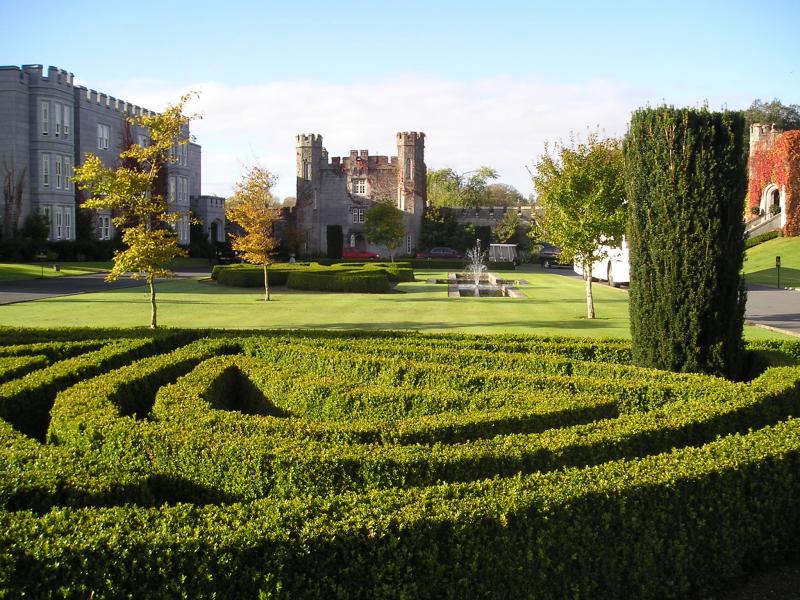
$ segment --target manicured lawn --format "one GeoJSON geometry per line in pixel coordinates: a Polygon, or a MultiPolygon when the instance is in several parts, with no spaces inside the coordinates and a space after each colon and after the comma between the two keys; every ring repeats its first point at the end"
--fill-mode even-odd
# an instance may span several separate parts
{"type": "MultiPolygon", "coordinates": [[[[87,262],[67,261],[44,261],[33,263],[0,263],[0,281],[6,281],[69,276],[92,273],[105,272],[111,269],[112,261],[87,262]],[[59,265],[60,271],[53,270],[55,264],[59,265]]],[[[172,269],[182,269],[203,267],[210,268],[208,259],[180,258],[169,263],[172,269]]]]}
{"type": "Polygon", "coordinates": [[[747,251],[744,266],[744,272],[748,283],[765,285],[776,286],[778,274],[775,265],[775,256],[781,256],[780,283],[782,287],[791,287],[800,288],[800,236],[791,238],[777,238],[755,246],[747,251]]]}
{"type": "Polygon", "coordinates": [[[0,263],[0,281],[20,280],[38,278],[49,278],[100,272],[105,272],[111,268],[111,262],[79,262],[45,261],[40,263],[0,263]],[[54,271],[54,264],[59,265],[60,271],[54,271]]]}
{"type": "MultiPolygon", "coordinates": [[[[435,332],[500,333],[506,332],[606,337],[629,337],[627,292],[602,285],[594,285],[597,319],[590,321],[585,318],[584,283],[579,279],[543,272],[534,267],[532,272],[507,272],[507,278],[527,280],[528,284],[519,286],[528,297],[521,299],[487,298],[448,298],[445,285],[425,283],[426,279],[446,276],[441,272],[417,271],[417,282],[400,284],[395,293],[374,295],[304,292],[274,288],[271,302],[263,303],[263,290],[232,288],[193,279],[163,281],[158,284],[159,325],[167,327],[260,328],[396,329],[435,332]]],[[[141,327],[149,323],[149,298],[145,287],[56,298],[0,307],[0,325],[48,327],[59,326],[106,326],[141,327]]],[[[750,338],[783,336],[748,326],[746,336],[750,338]]]]}

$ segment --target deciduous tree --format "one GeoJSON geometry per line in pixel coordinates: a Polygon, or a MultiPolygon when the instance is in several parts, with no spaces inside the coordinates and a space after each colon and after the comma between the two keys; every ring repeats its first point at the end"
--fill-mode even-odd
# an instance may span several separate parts
{"type": "Polygon", "coordinates": [[[234,195],[226,209],[226,218],[242,227],[243,234],[231,234],[232,248],[238,252],[246,262],[261,265],[263,269],[265,296],[264,301],[270,301],[268,273],[268,266],[273,262],[272,256],[277,246],[277,241],[274,236],[274,223],[279,219],[280,207],[271,192],[277,178],[267,170],[259,166],[252,166],[234,186],[234,195]]]}
{"type": "Polygon", "coordinates": [[[144,114],[131,118],[130,123],[148,129],[149,141],[147,145],[132,144],[120,152],[120,166],[113,168],[106,167],[100,158],[88,152],[83,164],[75,169],[74,179],[79,188],[91,196],[82,206],[91,209],[108,209],[112,211],[114,225],[122,230],[122,242],[127,247],[114,253],[113,266],[105,280],[112,282],[127,272],[133,278],[145,278],[149,286],[151,310],[150,328],[157,328],[156,278],[173,276],[168,266],[169,261],[186,253],[178,244],[177,233],[171,228],[185,215],[172,211],[167,198],[158,189],[158,181],[166,164],[178,160],[171,153],[174,144],[185,144],[189,141],[186,132],[191,117],[182,114],[186,104],[195,93],[182,96],[178,103],[159,114],[144,114]]]}
{"type": "Polygon", "coordinates": [[[590,132],[585,142],[572,141],[569,145],[557,143],[552,148],[548,147],[535,165],[534,185],[537,192],[541,213],[537,226],[531,233],[534,239],[540,238],[560,247],[562,261],[578,260],[582,266],[586,285],[587,318],[595,319],[591,275],[593,262],[604,258],[600,245],[615,245],[620,241],[625,229],[625,202],[621,142],[616,139],[601,139],[597,132],[590,132]]]}
{"type": "Polygon", "coordinates": [[[365,224],[364,229],[367,239],[376,244],[383,245],[389,250],[390,258],[392,262],[397,248],[401,246],[405,233],[405,228],[403,220],[403,212],[389,203],[379,202],[365,212],[365,224]]]}
{"type": "Polygon", "coordinates": [[[488,181],[498,178],[497,172],[489,167],[483,166],[475,170],[460,174],[449,168],[437,170],[429,170],[427,174],[427,190],[428,200],[431,206],[440,207],[467,207],[474,208],[488,205],[489,201],[488,181]]]}

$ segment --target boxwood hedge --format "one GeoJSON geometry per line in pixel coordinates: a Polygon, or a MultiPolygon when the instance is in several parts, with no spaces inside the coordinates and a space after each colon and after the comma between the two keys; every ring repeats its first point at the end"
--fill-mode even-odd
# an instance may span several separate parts
{"type": "Polygon", "coordinates": [[[800,343],[764,342],[751,345],[751,377],[736,383],[705,375],[677,375],[631,366],[629,342],[514,336],[423,335],[392,332],[167,332],[159,334],[105,331],[94,339],[83,330],[53,332],[53,345],[6,331],[0,355],[8,381],[0,387],[0,597],[54,597],[565,598],[680,598],[708,595],[752,570],[797,557],[796,538],[800,531],[800,418],[800,343]],[[85,342],[86,352],[69,355],[85,342]]]}

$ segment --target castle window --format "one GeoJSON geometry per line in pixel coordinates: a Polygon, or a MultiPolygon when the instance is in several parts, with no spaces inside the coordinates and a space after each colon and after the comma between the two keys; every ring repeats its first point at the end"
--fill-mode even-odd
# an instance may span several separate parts
{"type": "Polygon", "coordinates": [[[42,127],[41,131],[43,135],[48,135],[49,131],[49,112],[50,114],[49,106],[50,108],[49,102],[41,102],[41,120],[42,118],[41,127],[42,127]]]}
{"type": "Polygon", "coordinates": [[[62,239],[62,207],[55,207],[54,211],[55,225],[55,238],[58,240],[62,239]]]}
{"type": "Polygon", "coordinates": [[[42,154],[42,183],[43,187],[50,187],[50,154],[42,154]]]}
{"type": "Polygon", "coordinates": [[[410,235],[406,236],[406,254],[410,254],[412,250],[412,238],[410,235]]]}
{"type": "Polygon", "coordinates": [[[174,203],[176,199],[176,177],[170,177],[168,183],[168,200],[170,203],[174,203]]]}
{"type": "Polygon", "coordinates": [[[56,137],[59,137],[61,133],[62,117],[62,109],[59,103],[54,104],[55,128],[54,132],[56,137]]]}
{"type": "Polygon", "coordinates": [[[412,160],[410,159],[406,159],[405,164],[405,178],[411,180],[412,178],[412,160]]]}
{"type": "Polygon", "coordinates": [[[71,239],[71,220],[72,222],[71,215],[72,217],[71,211],[69,207],[64,207],[63,212],[64,212],[63,216],[64,226],[64,239],[71,239]]]}
{"type": "Polygon", "coordinates": [[[55,185],[56,189],[61,189],[62,185],[63,169],[63,161],[61,155],[55,155],[55,185]]]}
{"type": "Polygon", "coordinates": [[[310,166],[308,161],[307,160],[303,160],[303,168],[302,175],[304,179],[310,179],[310,166]]]}
{"type": "Polygon", "coordinates": [[[361,224],[365,222],[365,209],[360,207],[354,207],[352,210],[352,222],[356,224],[361,224]]]}
{"type": "Polygon", "coordinates": [[[98,124],[97,129],[98,145],[98,149],[107,150],[109,149],[110,127],[106,125],[98,124]]]}
{"type": "Polygon", "coordinates": [[[353,193],[362,195],[366,193],[366,180],[362,178],[352,179],[352,185],[353,193]]]}
{"type": "Polygon", "coordinates": [[[67,191],[72,189],[72,182],[71,178],[73,175],[71,160],[71,157],[65,156],[63,160],[64,164],[64,170],[65,182],[64,187],[67,191]]]}
{"type": "Polygon", "coordinates": [[[70,131],[71,113],[70,108],[67,104],[62,106],[63,112],[63,136],[65,140],[69,138],[70,131]]]}
{"type": "Polygon", "coordinates": [[[99,236],[101,240],[110,240],[111,222],[110,216],[99,216],[98,220],[99,222],[99,236]]]}

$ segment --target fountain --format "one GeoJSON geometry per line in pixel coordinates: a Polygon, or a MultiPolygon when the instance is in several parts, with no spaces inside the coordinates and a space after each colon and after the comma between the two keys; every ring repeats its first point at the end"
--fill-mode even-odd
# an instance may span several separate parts
{"type": "Polygon", "coordinates": [[[449,273],[448,278],[448,297],[525,297],[521,291],[512,286],[514,282],[501,279],[495,274],[488,272],[486,263],[487,253],[481,250],[480,240],[477,239],[475,248],[466,251],[467,264],[463,273],[449,273]]]}
{"type": "Polygon", "coordinates": [[[475,248],[466,251],[467,264],[465,274],[472,279],[474,287],[474,296],[480,296],[480,285],[482,281],[484,272],[488,269],[485,263],[486,253],[481,251],[481,246],[480,239],[476,239],[476,244],[475,248]]]}

